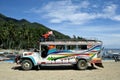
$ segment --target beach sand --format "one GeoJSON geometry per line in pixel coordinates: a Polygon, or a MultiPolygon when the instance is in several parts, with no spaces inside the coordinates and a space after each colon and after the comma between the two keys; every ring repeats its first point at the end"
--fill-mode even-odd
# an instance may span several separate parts
{"type": "Polygon", "coordinates": [[[21,70],[20,66],[15,64],[15,63],[0,62],[0,80],[120,80],[120,62],[109,61],[105,61],[103,62],[104,68],[89,68],[86,70],[76,70],[72,68],[74,67],[70,66],[54,66],[50,67],[46,66],[47,67],[42,67],[41,70],[36,70],[34,69],[29,71],[25,71],[21,70]]]}

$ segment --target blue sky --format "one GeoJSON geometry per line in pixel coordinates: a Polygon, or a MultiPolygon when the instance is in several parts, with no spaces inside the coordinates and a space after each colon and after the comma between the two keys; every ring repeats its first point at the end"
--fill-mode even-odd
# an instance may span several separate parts
{"type": "Polygon", "coordinates": [[[37,22],[42,24],[50,28],[58,31],[72,37],[74,35],[79,36],[90,39],[97,39],[102,40],[105,48],[119,48],[120,50],[120,1],[118,0],[0,0],[0,13],[1,13],[7,16],[18,19],[26,19],[31,22],[37,22]]]}

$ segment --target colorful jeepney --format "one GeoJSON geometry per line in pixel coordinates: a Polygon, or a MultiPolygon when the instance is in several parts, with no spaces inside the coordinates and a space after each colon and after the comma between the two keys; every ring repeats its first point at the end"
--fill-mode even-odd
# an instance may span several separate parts
{"type": "Polygon", "coordinates": [[[40,48],[39,52],[24,52],[23,54],[17,62],[19,62],[20,63],[23,70],[29,70],[36,66],[39,66],[39,70],[41,65],[42,66],[44,64],[70,64],[74,65],[77,69],[82,70],[88,69],[86,68],[90,65],[94,66],[93,65],[95,64],[96,66],[103,67],[101,59],[101,53],[100,55],[102,48],[102,42],[100,41],[93,40],[90,40],[86,41],[52,41],[40,42],[40,48]]]}

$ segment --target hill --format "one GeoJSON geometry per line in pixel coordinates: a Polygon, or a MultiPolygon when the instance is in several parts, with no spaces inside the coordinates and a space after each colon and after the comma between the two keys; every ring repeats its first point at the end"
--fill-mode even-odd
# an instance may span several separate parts
{"type": "Polygon", "coordinates": [[[19,20],[12,18],[6,16],[2,14],[0,14],[0,47],[3,48],[7,48],[12,49],[10,48],[16,49],[14,48],[18,49],[31,48],[31,47],[38,48],[38,43],[40,36],[48,31],[52,31],[51,30],[54,32],[56,39],[70,39],[70,37],[59,32],[51,29],[41,24],[37,23],[36,22],[32,23],[24,19],[19,20]]]}

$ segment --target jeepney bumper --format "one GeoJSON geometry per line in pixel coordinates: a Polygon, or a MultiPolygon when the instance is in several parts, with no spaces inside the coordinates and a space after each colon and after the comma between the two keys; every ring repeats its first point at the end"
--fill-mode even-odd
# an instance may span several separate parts
{"type": "Polygon", "coordinates": [[[101,58],[97,58],[93,59],[89,62],[92,64],[94,64],[99,67],[104,68],[104,66],[103,66],[101,58]]]}

